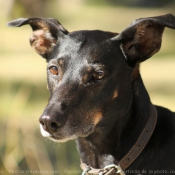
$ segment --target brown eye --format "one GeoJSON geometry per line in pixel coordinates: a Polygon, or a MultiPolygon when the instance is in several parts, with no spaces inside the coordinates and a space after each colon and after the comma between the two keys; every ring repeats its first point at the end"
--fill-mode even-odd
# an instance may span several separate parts
{"type": "Polygon", "coordinates": [[[98,71],[93,74],[93,78],[96,80],[100,80],[104,78],[106,76],[105,72],[100,70],[101,71],[98,71]]]}
{"type": "Polygon", "coordinates": [[[55,66],[53,66],[49,68],[49,71],[54,75],[58,75],[58,68],[55,66]]]}

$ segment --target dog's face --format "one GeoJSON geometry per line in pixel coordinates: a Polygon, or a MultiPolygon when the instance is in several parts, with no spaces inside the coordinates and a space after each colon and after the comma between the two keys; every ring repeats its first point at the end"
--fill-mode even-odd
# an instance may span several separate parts
{"type": "Polygon", "coordinates": [[[125,60],[119,46],[119,42],[112,43],[109,39],[118,35],[116,34],[99,31],[79,31],[77,32],[69,33],[53,50],[47,59],[48,59],[47,73],[48,81],[48,86],[51,95],[48,104],[40,118],[41,131],[43,135],[59,141],[65,141],[69,139],[74,139],[78,137],[85,137],[94,132],[98,128],[99,130],[107,119],[104,119],[107,109],[112,107],[115,103],[119,116],[130,102],[130,88],[126,88],[131,84],[131,75],[132,69],[125,64],[125,60]],[[123,87],[119,85],[123,83],[123,87]],[[126,70],[123,72],[120,70],[126,70]],[[127,98],[124,101],[123,98],[127,98]]]}
{"type": "Polygon", "coordinates": [[[39,18],[23,19],[15,20],[8,24],[11,26],[21,26],[27,24],[31,26],[34,31],[30,38],[30,43],[37,53],[46,59],[48,63],[47,69],[48,87],[51,95],[48,104],[40,118],[40,126],[42,135],[50,138],[56,141],[64,141],[81,137],[87,137],[95,131],[105,130],[106,128],[110,129],[123,115],[132,103],[133,82],[139,75],[138,66],[140,62],[144,61],[150,57],[160,49],[162,33],[165,27],[175,28],[175,24],[171,24],[174,20],[174,16],[170,15],[156,17],[139,19],[134,22],[120,34],[100,31],[79,31],[70,33],[57,21],[53,19],[43,19],[39,18]]]}

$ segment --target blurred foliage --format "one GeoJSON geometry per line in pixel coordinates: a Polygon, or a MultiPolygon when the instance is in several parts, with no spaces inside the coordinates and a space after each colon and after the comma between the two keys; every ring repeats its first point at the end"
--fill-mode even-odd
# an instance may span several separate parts
{"type": "MultiPolygon", "coordinates": [[[[70,31],[82,29],[97,29],[107,30],[115,32],[120,32],[131,23],[134,19],[147,16],[155,16],[167,13],[174,12],[173,6],[164,8],[137,8],[133,7],[135,2],[145,2],[145,0],[139,1],[116,1],[114,6],[114,1],[110,0],[79,0],[55,0],[51,1],[41,0],[17,0],[19,1],[10,0],[6,1],[0,0],[0,4],[2,8],[0,12],[0,33],[1,37],[0,44],[0,67],[0,145],[0,174],[8,175],[9,174],[30,174],[34,175],[41,174],[59,174],[57,173],[66,175],[71,174],[80,174],[79,159],[74,140],[66,143],[55,143],[42,137],[40,133],[38,119],[47,103],[49,96],[46,86],[46,62],[33,52],[28,43],[28,38],[31,32],[30,27],[26,26],[18,29],[6,28],[7,19],[11,20],[15,18],[35,16],[52,17],[56,18],[70,31]],[[118,6],[122,2],[130,3],[131,8],[118,6]],[[45,173],[47,169],[51,173],[45,173]],[[15,170],[20,172],[13,173],[15,170]],[[33,172],[35,170],[40,172],[33,172]]],[[[166,28],[163,38],[162,48],[160,52],[151,59],[145,62],[141,68],[142,76],[152,99],[154,103],[165,106],[175,111],[175,83],[174,79],[175,71],[175,58],[174,60],[175,50],[174,48],[175,44],[175,31],[166,28]]],[[[148,0],[146,2],[157,2],[148,0]]],[[[167,5],[171,1],[166,1],[167,5]]]]}
{"type": "Polygon", "coordinates": [[[167,0],[169,1],[165,0],[131,0],[133,1],[127,0],[121,0],[123,1],[119,0],[108,0],[111,1],[113,3],[117,3],[127,5],[127,6],[144,7],[144,8],[149,7],[149,8],[152,7],[150,8],[158,7],[156,8],[160,7],[164,7],[173,3],[175,1],[173,0],[167,0]]]}
{"type": "Polygon", "coordinates": [[[0,156],[1,162],[0,167],[0,171],[2,171],[6,174],[15,174],[17,175],[24,171],[23,175],[24,174],[50,174],[61,174],[57,172],[66,172],[63,174],[67,175],[66,171],[71,171],[75,170],[80,172],[79,168],[74,169],[79,166],[79,158],[78,158],[74,141],[71,141],[63,144],[55,143],[42,137],[39,131],[38,119],[38,115],[42,114],[37,110],[43,110],[40,107],[44,108],[43,99],[45,102],[48,97],[48,92],[46,89],[44,84],[37,85],[30,82],[17,82],[19,81],[11,82],[7,82],[1,81],[0,88],[4,92],[0,92],[1,96],[0,103],[2,104],[0,108],[0,112],[1,116],[0,121],[0,131],[1,135],[0,144],[0,156]],[[49,173],[44,172],[49,171],[49,173]]]}
{"type": "Polygon", "coordinates": [[[96,1],[92,0],[86,0],[87,5],[88,4],[99,5],[110,5],[115,6],[113,5],[120,6],[118,5],[125,6],[134,7],[151,8],[158,8],[163,7],[174,4],[174,0],[167,0],[169,1],[165,0],[131,0],[133,1],[129,0],[94,0],[96,1]]]}
{"type": "Polygon", "coordinates": [[[19,0],[15,1],[15,0],[13,2],[13,9],[15,9],[11,11],[10,14],[11,17],[15,18],[15,17],[20,15],[25,16],[32,16],[30,17],[39,16],[43,16],[47,15],[44,13],[47,12],[43,9],[46,9],[47,5],[47,0],[19,0]],[[42,9],[44,10],[41,10],[42,9]]]}

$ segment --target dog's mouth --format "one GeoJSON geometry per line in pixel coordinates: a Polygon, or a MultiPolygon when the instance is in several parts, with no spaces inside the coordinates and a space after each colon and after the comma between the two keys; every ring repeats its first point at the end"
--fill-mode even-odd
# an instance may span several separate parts
{"type": "Polygon", "coordinates": [[[70,140],[73,140],[77,138],[78,137],[74,135],[72,136],[67,138],[63,138],[52,135],[53,136],[49,137],[50,139],[56,142],[66,142],[70,140]]]}
{"type": "Polygon", "coordinates": [[[44,130],[41,124],[40,125],[40,129],[42,136],[50,139],[56,142],[65,142],[69,140],[73,140],[79,137],[86,137],[92,133],[94,132],[94,127],[93,125],[89,126],[84,129],[83,129],[82,133],[81,131],[77,129],[76,132],[74,129],[74,131],[63,129],[62,131],[53,133],[49,133],[49,132],[44,130]]]}
{"type": "Polygon", "coordinates": [[[40,129],[42,136],[50,139],[54,141],[64,142],[68,140],[69,140],[71,139],[66,139],[63,137],[59,136],[55,136],[54,133],[52,134],[44,130],[41,124],[40,125],[40,129]]]}

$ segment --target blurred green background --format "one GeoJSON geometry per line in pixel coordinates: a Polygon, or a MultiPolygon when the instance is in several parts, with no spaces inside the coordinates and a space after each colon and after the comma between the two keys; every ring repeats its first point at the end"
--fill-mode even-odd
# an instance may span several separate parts
{"type": "MultiPolygon", "coordinates": [[[[62,174],[66,175],[73,174],[80,174],[79,162],[79,157],[76,148],[75,141],[70,141],[66,143],[55,143],[42,137],[40,133],[38,119],[47,103],[49,96],[46,86],[46,62],[30,48],[28,40],[31,30],[29,26],[25,26],[21,28],[8,28],[6,25],[7,22],[16,18],[37,16],[42,17],[53,17],[59,20],[68,31],[84,29],[98,29],[116,32],[120,32],[124,29],[135,19],[142,17],[154,16],[169,13],[175,14],[175,0],[122,0],[51,0],[0,0],[0,174],[8,175],[9,174],[30,174],[34,175],[39,174],[43,175],[46,174],[52,175],[57,174],[62,174]]],[[[149,92],[153,103],[167,107],[175,112],[175,31],[166,28],[163,37],[162,49],[153,57],[141,65],[141,73],[147,88],[149,92]]]]}

